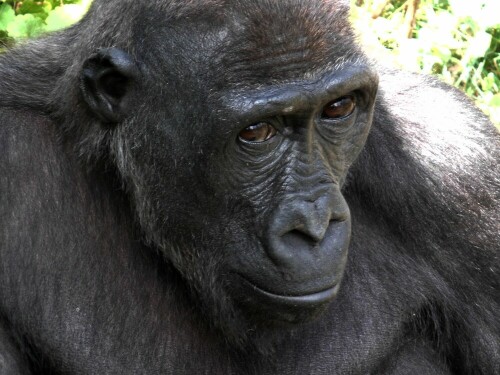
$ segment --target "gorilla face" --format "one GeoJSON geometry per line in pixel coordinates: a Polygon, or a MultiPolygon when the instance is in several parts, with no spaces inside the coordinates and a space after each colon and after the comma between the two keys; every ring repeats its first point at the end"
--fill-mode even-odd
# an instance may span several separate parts
{"type": "Polygon", "coordinates": [[[232,212],[226,219],[224,226],[231,229],[225,238],[236,246],[226,252],[225,258],[229,260],[226,273],[233,279],[231,283],[235,298],[245,303],[245,309],[253,312],[266,311],[264,318],[296,322],[309,319],[322,309],[337,293],[345,265],[350,235],[350,212],[340,190],[348,168],[360,150],[368,132],[373,93],[370,85],[373,78],[363,67],[352,66],[341,71],[329,72],[314,80],[285,83],[260,89],[231,94],[224,99],[231,103],[223,110],[231,120],[222,129],[232,129],[214,165],[224,165],[213,181],[223,188],[220,201],[227,201],[225,211],[232,212]],[[343,87],[339,90],[339,81],[343,87]]]}
{"type": "Polygon", "coordinates": [[[361,150],[369,130],[378,80],[361,54],[350,46],[349,54],[337,41],[338,35],[350,40],[344,24],[329,32],[323,26],[328,9],[317,4],[297,15],[294,9],[275,9],[295,26],[291,29],[277,29],[268,10],[247,15],[244,10],[224,9],[224,22],[218,23],[222,14],[198,14],[196,20],[176,20],[165,27],[165,39],[160,32],[145,39],[140,61],[118,49],[102,49],[86,62],[83,72],[83,93],[91,109],[106,122],[118,123],[112,130],[111,153],[130,192],[143,230],[151,244],[161,250],[190,286],[196,301],[220,325],[227,326],[231,320],[242,319],[253,324],[295,323],[309,320],[323,310],[337,294],[345,265],[350,237],[350,213],[340,190],[348,169],[361,150]]]}

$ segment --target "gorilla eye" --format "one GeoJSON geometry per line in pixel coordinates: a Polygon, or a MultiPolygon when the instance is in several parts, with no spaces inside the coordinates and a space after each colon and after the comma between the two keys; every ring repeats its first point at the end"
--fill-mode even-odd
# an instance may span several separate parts
{"type": "Polygon", "coordinates": [[[354,112],[356,105],[356,100],[354,96],[350,95],[344,96],[329,102],[323,109],[322,117],[329,119],[338,119],[346,117],[350,115],[354,112]]]}
{"type": "Polygon", "coordinates": [[[251,125],[242,130],[239,134],[239,139],[245,142],[260,143],[268,140],[275,136],[277,132],[273,126],[265,122],[261,122],[256,124],[251,125]]]}

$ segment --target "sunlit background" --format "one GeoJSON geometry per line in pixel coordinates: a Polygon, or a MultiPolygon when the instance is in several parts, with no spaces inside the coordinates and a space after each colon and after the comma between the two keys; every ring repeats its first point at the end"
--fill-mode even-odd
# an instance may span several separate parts
{"type": "Polygon", "coordinates": [[[490,116],[496,125],[500,128],[500,0],[402,0],[398,1],[376,0],[353,0],[352,5],[352,19],[360,35],[361,40],[371,54],[393,63],[404,69],[431,74],[435,74],[448,83],[461,89],[474,99],[479,107],[490,116]]]}
{"type": "MultiPolygon", "coordinates": [[[[445,81],[465,91],[500,129],[500,0],[352,0],[352,20],[360,35],[360,39],[371,55],[392,63],[404,69],[437,75],[445,81]]],[[[26,0],[22,1],[0,0],[0,49],[8,47],[20,39],[36,37],[46,32],[57,30],[68,26],[79,20],[88,9],[92,0],[26,0]]]]}

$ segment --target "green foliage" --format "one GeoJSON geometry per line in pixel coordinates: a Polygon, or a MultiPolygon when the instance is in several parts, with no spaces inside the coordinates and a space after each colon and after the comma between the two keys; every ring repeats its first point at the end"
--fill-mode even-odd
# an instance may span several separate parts
{"type": "Polygon", "coordinates": [[[405,18],[408,1],[390,1],[378,18],[373,18],[373,11],[382,0],[367,0],[360,6],[352,5],[353,13],[353,21],[364,43],[375,53],[385,59],[389,58],[403,68],[428,74],[436,74],[445,81],[461,89],[474,99],[479,107],[492,118],[493,122],[500,128],[500,0],[421,0],[414,18],[413,32],[410,39],[404,32],[405,18]]]}
{"type": "Polygon", "coordinates": [[[0,0],[0,45],[10,45],[14,40],[24,38],[35,37],[47,31],[54,31],[69,26],[79,20],[86,12],[92,0],[47,0],[43,1],[31,0],[18,1],[10,0],[0,0]]]}

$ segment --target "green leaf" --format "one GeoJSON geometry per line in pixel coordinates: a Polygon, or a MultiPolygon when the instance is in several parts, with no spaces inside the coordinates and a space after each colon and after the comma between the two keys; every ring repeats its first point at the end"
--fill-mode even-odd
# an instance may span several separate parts
{"type": "Polygon", "coordinates": [[[8,25],[15,20],[15,13],[11,6],[5,3],[1,5],[0,6],[0,30],[7,30],[8,25]]]}
{"type": "Polygon", "coordinates": [[[491,100],[490,99],[489,106],[493,107],[497,107],[500,108],[500,92],[499,94],[495,94],[491,100]]]}
{"type": "Polygon", "coordinates": [[[30,14],[24,15],[19,15],[15,17],[15,21],[10,23],[7,28],[7,31],[10,37],[18,38],[33,37],[39,35],[43,31],[44,27],[43,21],[38,17],[36,17],[30,14]]]}
{"type": "Polygon", "coordinates": [[[18,9],[18,14],[44,14],[45,12],[43,5],[43,3],[39,1],[29,0],[24,0],[21,4],[21,5],[18,9]]]}

